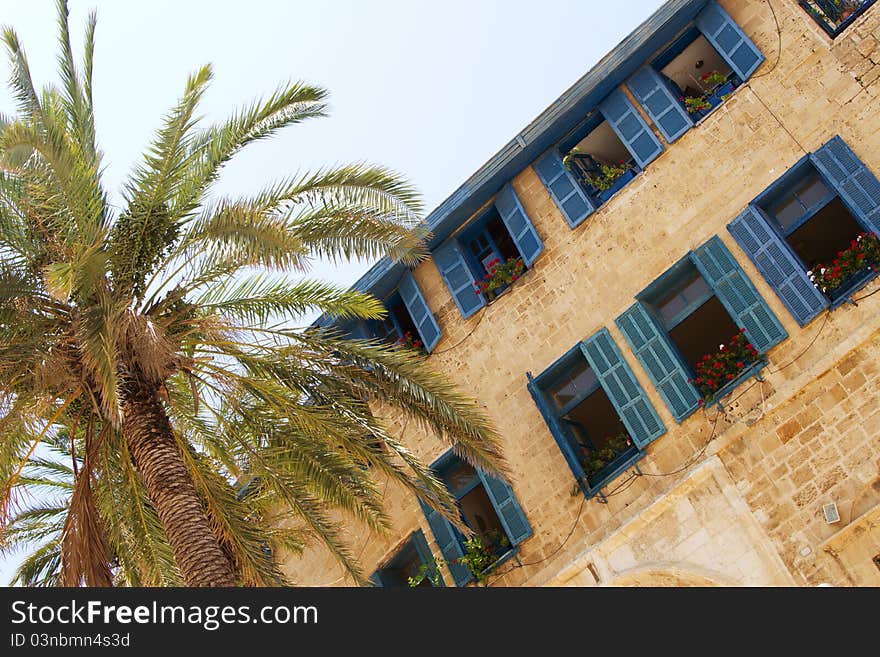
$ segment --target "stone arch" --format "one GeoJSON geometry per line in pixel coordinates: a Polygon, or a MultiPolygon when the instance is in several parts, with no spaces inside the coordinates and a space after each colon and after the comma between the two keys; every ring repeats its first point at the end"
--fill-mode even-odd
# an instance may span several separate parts
{"type": "Polygon", "coordinates": [[[721,573],[692,564],[677,562],[655,562],[650,564],[639,566],[619,573],[606,585],[614,587],[708,587],[739,586],[738,582],[721,573]]]}

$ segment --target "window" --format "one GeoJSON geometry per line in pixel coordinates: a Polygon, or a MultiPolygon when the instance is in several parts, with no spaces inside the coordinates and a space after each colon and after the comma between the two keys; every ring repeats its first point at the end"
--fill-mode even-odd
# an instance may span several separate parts
{"type": "Polygon", "coordinates": [[[542,242],[512,187],[509,183],[498,194],[492,204],[473,220],[456,236],[448,240],[433,252],[433,259],[463,318],[469,317],[500,294],[504,288],[482,292],[476,281],[484,281],[498,261],[505,262],[510,258],[521,259],[523,267],[529,268],[544,248],[542,242]]]}
{"type": "Polygon", "coordinates": [[[760,356],[786,337],[785,331],[717,235],[686,256],[637,296],[637,302],[615,320],[676,420],[680,422],[698,408],[705,398],[720,398],[757,368],[760,356]],[[711,394],[705,390],[699,371],[705,361],[714,361],[719,352],[741,342],[744,338],[754,348],[755,354],[736,362],[718,377],[713,377],[711,394]]]}
{"type": "Polygon", "coordinates": [[[534,169],[571,227],[575,227],[630,181],[662,151],[661,144],[622,91],[618,89],[613,92],[567,137],[534,164],[534,169]]]}
{"type": "Polygon", "coordinates": [[[692,121],[697,122],[717,107],[743,82],[727,62],[696,27],[691,27],[650,64],[688,114],[692,121]]]}
{"type": "Polygon", "coordinates": [[[626,84],[669,143],[675,141],[703,117],[719,105],[740,84],[749,78],[764,60],[764,56],[727,13],[715,0],[711,0],[697,16],[693,25],[682,33],[652,61],[633,75],[626,84]]]}
{"type": "Polygon", "coordinates": [[[403,274],[397,289],[384,299],[383,304],[388,312],[387,316],[381,320],[370,320],[365,323],[365,335],[393,344],[401,344],[423,350],[429,353],[436,345],[441,335],[440,328],[411,273],[407,271],[403,274]]]}
{"type": "Polygon", "coordinates": [[[418,585],[430,587],[436,585],[440,586],[444,585],[441,573],[437,572],[434,566],[433,558],[422,531],[417,529],[411,536],[404,545],[388,563],[375,571],[370,578],[374,585],[384,587],[404,587],[409,586],[409,579],[417,577],[422,571],[423,567],[428,570],[428,577],[423,578],[418,585]]]}
{"type": "Polygon", "coordinates": [[[758,196],[727,228],[802,327],[827,308],[836,308],[876,275],[877,257],[869,250],[875,241],[872,235],[880,232],[880,182],[838,135],[817,150],[804,158],[758,196]]]}
{"type": "Polygon", "coordinates": [[[833,38],[838,35],[869,7],[873,4],[875,0],[799,0],[799,3],[822,28],[833,38]]]}
{"type": "MultiPolygon", "coordinates": [[[[448,451],[431,467],[443,481],[457,501],[461,519],[494,553],[497,558],[492,567],[514,555],[518,545],[532,534],[531,528],[510,487],[504,482],[472,467],[448,451]]],[[[449,571],[458,587],[468,583],[473,576],[466,566],[454,562],[465,554],[465,537],[439,513],[420,501],[421,506],[443,556],[449,566],[449,571]]]]}
{"type": "Polygon", "coordinates": [[[574,347],[535,379],[529,375],[529,390],[585,495],[602,497],[602,488],[642,457],[644,448],[666,430],[616,346],[607,329],[602,329],[592,337],[574,347]]]}

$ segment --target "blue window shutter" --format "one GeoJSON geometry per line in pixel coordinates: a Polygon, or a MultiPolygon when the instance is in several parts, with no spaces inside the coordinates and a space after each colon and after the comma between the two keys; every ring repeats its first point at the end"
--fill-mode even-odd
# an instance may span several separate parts
{"type": "Polygon", "coordinates": [[[547,401],[531,374],[527,373],[528,383],[527,387],[534,401],[572,472],[576,479],[580,481],[585,477],[584,471],[571,444],[561,426],[553,410],[547,401]]]}
{"type": "Polygon", "coordinates": [[[492,502],[512,545],[517,545],[533,534],[529,523],[518,502],[511,487],[503,481],[479,470],[479,475],[492,502]]]}
{"type": "Polygon", "coordinates": [[[377,587],[383,587],[384,583],[382,574],[381,569],[375,571],[369,578],[373,585],[377,587]]]}
{"type": "Polygon", "coordinates": [[[473,577],[466,565],[452,563],[463,556],[464,552],[458,538],[458,533],[452,524],[438,512],[431,508],[421,500],[418,500],[445,561],[447,562],[450,574],[457,586],[465,586],[473,577]]]}
{"type": "Polygon", "coordinates": [[[649,443],[664,433],[666,429],[636,378],[625,361],[607,329],[603,328],[581,344],[581,349],[603,388],[620,416],[631,437],[638,447],[643,448],[649,443]]]}
{"type": "Polygon", "coordinates": [[[741,80],[745,81],[758,68],[765,58],[761,52],[729,15],[715,0],[711,0],[707,6],[699,13],[695,21],[698,28],[706,38],[731,67],[741,80]]]}
{"type": "Polygon", "coordinates": [[[746,334],[750,342],[760,353],[764,353],[787,337],[787,333],[734,258],[718,236],[714,236],[693,252],[693,261],[737,324],[746,330],[746,334]]]}
{"type": "Polygon", "coordinates": [[[526,266],[531,266],[543,249],[543,244],[511,185],[507,183],[498,194],[495,200],[495,205],[502,219],[519,251],[526,266]]]}
{"type": "Polygon", "coordinates": [[[677,422],[680,422],[698,407],[699,393],[688,381],[689,377],[666,335],[662,333],[641,303],[637,302],[615,320],[630,346],[643,366],[677,422]]]}
{"type": "Polygon", "coordinates": [[[868,168],[839,136],[835,136],[814,153],[810,154],[810,159],[835,188],[866,229],[880,235],[880,182],[868,168]]]}
{"type": "Polygon", "coordinates": [[[829,301],[809,279],[803,266],[787,245],[772,228],[760,209],[755,206],[750,205],[726,227],[776,293],[798,323],[803,326],[829,306],[829,301]]]}
{"type": "Polygon", "coordinates": [[[476,293],[475,280],[462,255],[458,244],[454,241],[449,241],[435,250],[432,255],[434,261],[452,296],[463,318],[467,318],[486,304],[483,296],[476,293]]]}
{"type": "Polygon", "coordinates": [[[627,85],[668,142],[672,143],[693,126],[692,119],[654,69],[646,65],[630,78],[627,85]]]}
{"type": "Polygon", "coordinates": [[[532,166],[570,226],[574,228],[595,210],[592,202],[564,165],[558,151],[554,148],[532,166]]]}
{"type": "Polygon", "coordinates": [[[420,335],[425,348],[429,352],[434,348],[439,340],[441,333],[439,326],[429,308],[411,272],[405,271],[401,279],[398,288],[403,302],[409,312],[410,316],[420,335]]]}
{"type": "Polygon", "coordinates": [[[663,151],[663,146],[622,91],[619,89],[612,92],[599,106],[600,111],[615,132],[633,156],[640,167],[644,168],[663,151]]]}

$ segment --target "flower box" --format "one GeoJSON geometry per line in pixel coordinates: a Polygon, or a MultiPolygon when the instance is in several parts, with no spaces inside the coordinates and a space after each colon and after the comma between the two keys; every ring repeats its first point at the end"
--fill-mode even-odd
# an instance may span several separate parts
{"type": "MultiPolygon", "coordinates": [[[[733,92],[735,87],[733,81],[728,81],[715,89],[713,93],[707,97],[707,100],[713,109],[722,103],[725,97],[733,92]]],[[[706,112],[707,114],[711,109],[706,112]]]]}
{"type": "Polygon", "coordinates": [[[762,365],[762,357],[749,341],[743,328],[725,344],[721,344],[715,353],[704,355],[696,367],[696,377],[688,381],[697,388],[701,396],[700,405],[712,403],[724,396],[740,382],[755,372],[755,365],[762,365]]]}
{"type": "Polygon", "coordinates": [[[850,246],[839,252],[830,264],[817,265],[812,270],[807,272],[810,279],[819,290],[828,297],[834,307],[838,306],[855,290],[875,275],[880,261],[880,239],[873,233],[863,232],[850,242],[850,246]]]}
{"type": "Polygon", "coordinates": [[[634,178],[636,174],[632,168],[628,169],[617,178],[608,189],[598,192],[597,197],[603,203],[609,199],[618,191],[634,178]]]}
{"type": "Polygon", "coordinates": [[[701,400],[701,405],[708,406],[719,402],[750,377],[759,375],[760,371],[768,364],[765,358],[760,358],[746,366],[736,377],[727,383],[708,397],[701,400]]]}

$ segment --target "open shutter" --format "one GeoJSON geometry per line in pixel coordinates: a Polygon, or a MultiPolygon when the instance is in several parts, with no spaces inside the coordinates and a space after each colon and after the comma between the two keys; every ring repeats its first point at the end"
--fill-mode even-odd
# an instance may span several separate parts
{"type": "Polygon", "coordinates": [[[731,67],[741,80],[746,81],[765,59],[761,52],[729,15],[715,0],[711,0],[707,6],[699,13],[695,21],[698,28],[706,38],[731,67]]]}
{"type": "Polygon", "coordinates": [[[585,477],[584,471],[571,444],[561,426],[552,408],[545,398],[531,374],[527,372],[528,383],[527,387],[534,401],[572,472],[576,479],[580,481],[585,477]]]}
{"type": "Polygon", "coordinates": [[[603,388],[620,416],[634,442],[642,448],[665,432],[665,428],[655,410],[618,349],[607,329],[603,328],[581,344],[581,349],[603,388]]]}
{"type": "Polygon", "coordinates": [[[503,481],[478,470],[479,475],[492,502],[512,545],[517,545],[527,538],[532,535],[532,530],[514,494],[512,488],[503,481]]]}
{"type": "Polygon", "coordinates": [[[418,331],[426,350],[430,352],[439,340],[441,333],[439,326],[429,308],[411,272],[405,271],[401,279],[398,288],[403,302],[409,312],[410,316],[418,331]]]}
{"type": "Polygon", "coordinates": [[[454,241],[450,241],[437,248],[433,253],[433,259],[453,298],[463,318],[467,318],[486,304],[482,295],[476,293],[475,280],[462,255],[458,244],[454,241]]]}
{"type": "Polygon", "coordinates": [[[381,570],[376,570],[369,578],[373,585],[377,587],[383,587],[384,583],[382,574],[381,570]]]}
{"type": "Polygon", "coordinates": [[[866,166],[839,136],[835,136],[814,153],[810,154],[810,159],[835,188],[866,229],[880,235],[880,182],[866,166]]]}
{"type": "Polygon", "coordinates": [[[645,66],[632,76],[626,84],[629,88],[663,135],[670,144],[693,126],[693,121],[654,69],[649,66],[645,66]]]}
{"type": "Polygon", "coordinates": [[[657,327],[642,304],[637,302],[615,320],[630,346],[643,366],[677,422],[680,422],[698,407],[699,393],[688,381],[689,377],[667,338],[657,327]]]}
{"type": "Polygon", "coordinates": [[[787,337],[787,333],[734,258],[718,236],[714,236],[693,252],[693,258],[698,269],[713,289],[719,299],[740,327],[745,328],[748,339],[760,353],[764,353],[787,337]]]}
{"type": "Polygon", "coordinates": [[[417,530],[412,537],[413,544],[422,562],[428,565],[428,575],[432,582],[434,577],[437,576],[439,581],[437,585],[441,586],[445,586],[441,573],[436,572],[436,568],[434,567],[433,556],[423,533],[421,530],[417,530]]]}
{"type": "Polygon", "coordinates": [[[498,194],[495,200],[495,205],[501,217],[521,255],[525,266],[531,266],[543,249],[543,244],[520,202],[511,185],[507,183],[498,194]]]}
{"type": "Polygon", "coordinates": [[[612,92],[599,106],[601,113],[635,159],[639,166],[643,168],[659,155],[663,149],[661,144],[642,117],[622,91],[618,89],[612,92]]]}
{"type": "Polygon", "coordinates": [[[472,577],[470,570],[463,564],[452,563],[464,555],[463,549],[458,539],[457,533],[452,524],[439,513],[420,500],[420,505],[437,543],[443,557],[447,564],[456,586],[462,586],[468,583],[472,577]]]}
{"type": "Polygon", "coordinates": [[[593,212],[595,208],[592,202],[564,165],[558,151],[554,148],[533,165],[534,169],[568,223],[573,228],[580,224],[583,220],[593,212]]]}
{"type": "Polygon", "coordinates": [[[829,306],[829,301],[809,279],[803,266],[799,260],[790,250],[788,246],[771,227],[760,209],[750,205],[726,227],[730,232],[800,325],[804,326],[829,306]]]}

